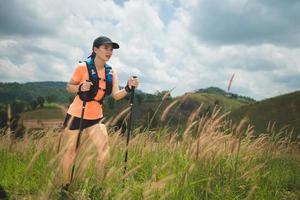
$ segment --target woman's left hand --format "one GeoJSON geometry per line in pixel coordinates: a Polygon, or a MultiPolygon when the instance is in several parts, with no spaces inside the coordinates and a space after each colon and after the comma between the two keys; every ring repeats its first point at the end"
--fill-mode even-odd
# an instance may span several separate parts
{"type": "Polygon", "coordinates": [[[136,89],[137,88],[139,84],[139,80],[138,77],[131,77],[130,79],[129,77],[128,84],[128,85],[131,90],[133,85],[136,89]]]}

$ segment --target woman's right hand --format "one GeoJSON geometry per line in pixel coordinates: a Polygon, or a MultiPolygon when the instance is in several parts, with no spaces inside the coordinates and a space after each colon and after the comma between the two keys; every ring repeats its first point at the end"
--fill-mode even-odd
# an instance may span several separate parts
{"type": "Polygon", "coordinates": [[[93,85],[91,81],[86,81],[82,83],[81,83],[79,87],[81,87],[78,89],[82,92],[84,92],[89,91],[91,86],[93,85]]]}

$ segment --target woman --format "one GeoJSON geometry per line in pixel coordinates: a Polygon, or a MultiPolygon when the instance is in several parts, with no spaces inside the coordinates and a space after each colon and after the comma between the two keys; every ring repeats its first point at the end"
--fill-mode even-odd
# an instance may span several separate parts
{"type": "MultiPolygon", "coordinates": [[[[99,87],[96,87],[96,94],[93,100],[86,102],[85,110],[82,123],[82,127],[91,139],[96,147],[98,152],[97,162],[98,170],[102,169],[103,164],[107,158],[109,149],[108,144],[108,137],[105,125],[98,122],[103,118],[102,105],[102,98],[104,97],[107,87],[106,79],[107,79],[106,63],[111,57],[113,53],[113,49],[118,49],[119,45],[107,37],[101,36],[94,40],[91,57],[89,55],[89,61],[92,62],[97,72],[99,79],[99,87]]],[[[72,77],[67,85],[67,91],[71,93],[78,93],[69,108],[65,120],[64,125],[66,129],[65,133],[67,137],[67,149],[63,161],[64,183],[65,187],[68,186],[70,179],[70,171],[76,157],[76,143],[78,135],[81,114],[83,105],[82,96],[94,88],[93,82],[89,81],[89,74],[90,72],[87,67],[87,62],[79,63],[72,77]]],[[[110,68],[112,73],[112,82],[111,95],[115,100],[119,100],[123,98],[131,91],[133,86],[137,88],[139,83],[137,78],[131,78],[129,79],[125,88],[120,90],[116,71],[114,68],[110,68]]]]}

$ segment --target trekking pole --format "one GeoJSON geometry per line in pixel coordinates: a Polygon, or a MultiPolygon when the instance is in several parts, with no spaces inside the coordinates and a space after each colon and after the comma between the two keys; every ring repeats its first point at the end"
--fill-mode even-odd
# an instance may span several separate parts
{"type": "MultiPolygon", "coordinates": [[[[79,132],[77,138],[75,151],[75,155],[77,156],[77,152],[80,144],[80,140],[83,129],[82,126],[83,120],[86,104],[86,93],[84,96],[83,104],[82,108],[80,121],[79,128],[79,132]]],[[[75,161],[72,168],[71,177],[71,182],[72,182],[75,169],[75,161]]]]}
{"type": "MultiPolygon", "coordinates": [[[[124,175],[125,175],[127,167],[128,153],[128,149],[129,143],[131,132],[132,119],[133,105],[134,96],[135,88],[136,87],[132,86],[132,89],[130,97],[130,114],[128,123],[127,136],[126,145],[125,158],[124,163],[125,161],[124,171],[124,175]]],[[[136,78],[136,76],[133,76],[133,78],[136,78]]]]}

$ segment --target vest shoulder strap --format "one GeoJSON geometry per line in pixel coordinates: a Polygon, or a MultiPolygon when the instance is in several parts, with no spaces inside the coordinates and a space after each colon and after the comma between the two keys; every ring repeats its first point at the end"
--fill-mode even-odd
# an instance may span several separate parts
{"type": "Polygon", "coordinates": [[[95,66],[94,64],[94,60],[93,59],[89,59],[85,61],[86,65],[87,65],[87,69],[89,74],[89,78],[92,82],[95,81],[99,81],[99,77],[95,66]]]}
{"type": "Polygon", "coordinates": [[[106,91],[105,95],[109,95],[112,93],[113,79],[112,81],[113,77],[113,73],[112,68],[110,65],[106,64],[105,65],[105,71],[106,87],[106,91]]]}
{"type": "MultiPolygon", "coordinates": [[[[96,101],[100,103],[101,105],[103,102],[103,100],[106,95],[110,95],[112,93],[112,89],[113,83],[112,85],[113,79],[112,75],[113,73],[111,65],[105,64],[105,78],[103,79],[101,79],[98,75],[93,59],[90,58],[85,61],[87,69],[89,75],[89,79],[93,84],[90,91],[88,91],[88,96],[86,100],[89,101],[96,101]],[[101,89],[105,92],[104,93],[103,97],[99,100],[95,100],[94,97],[96,96],[99,89],[101,89]],[[99,81],[101,80],[105,81],[106,85],[106,87],[105,89],[99,88],[99,81]]],[[[83,98],[81,94],[79,94],[79,95],[82,101],[83,99],[83,98]]]]}

